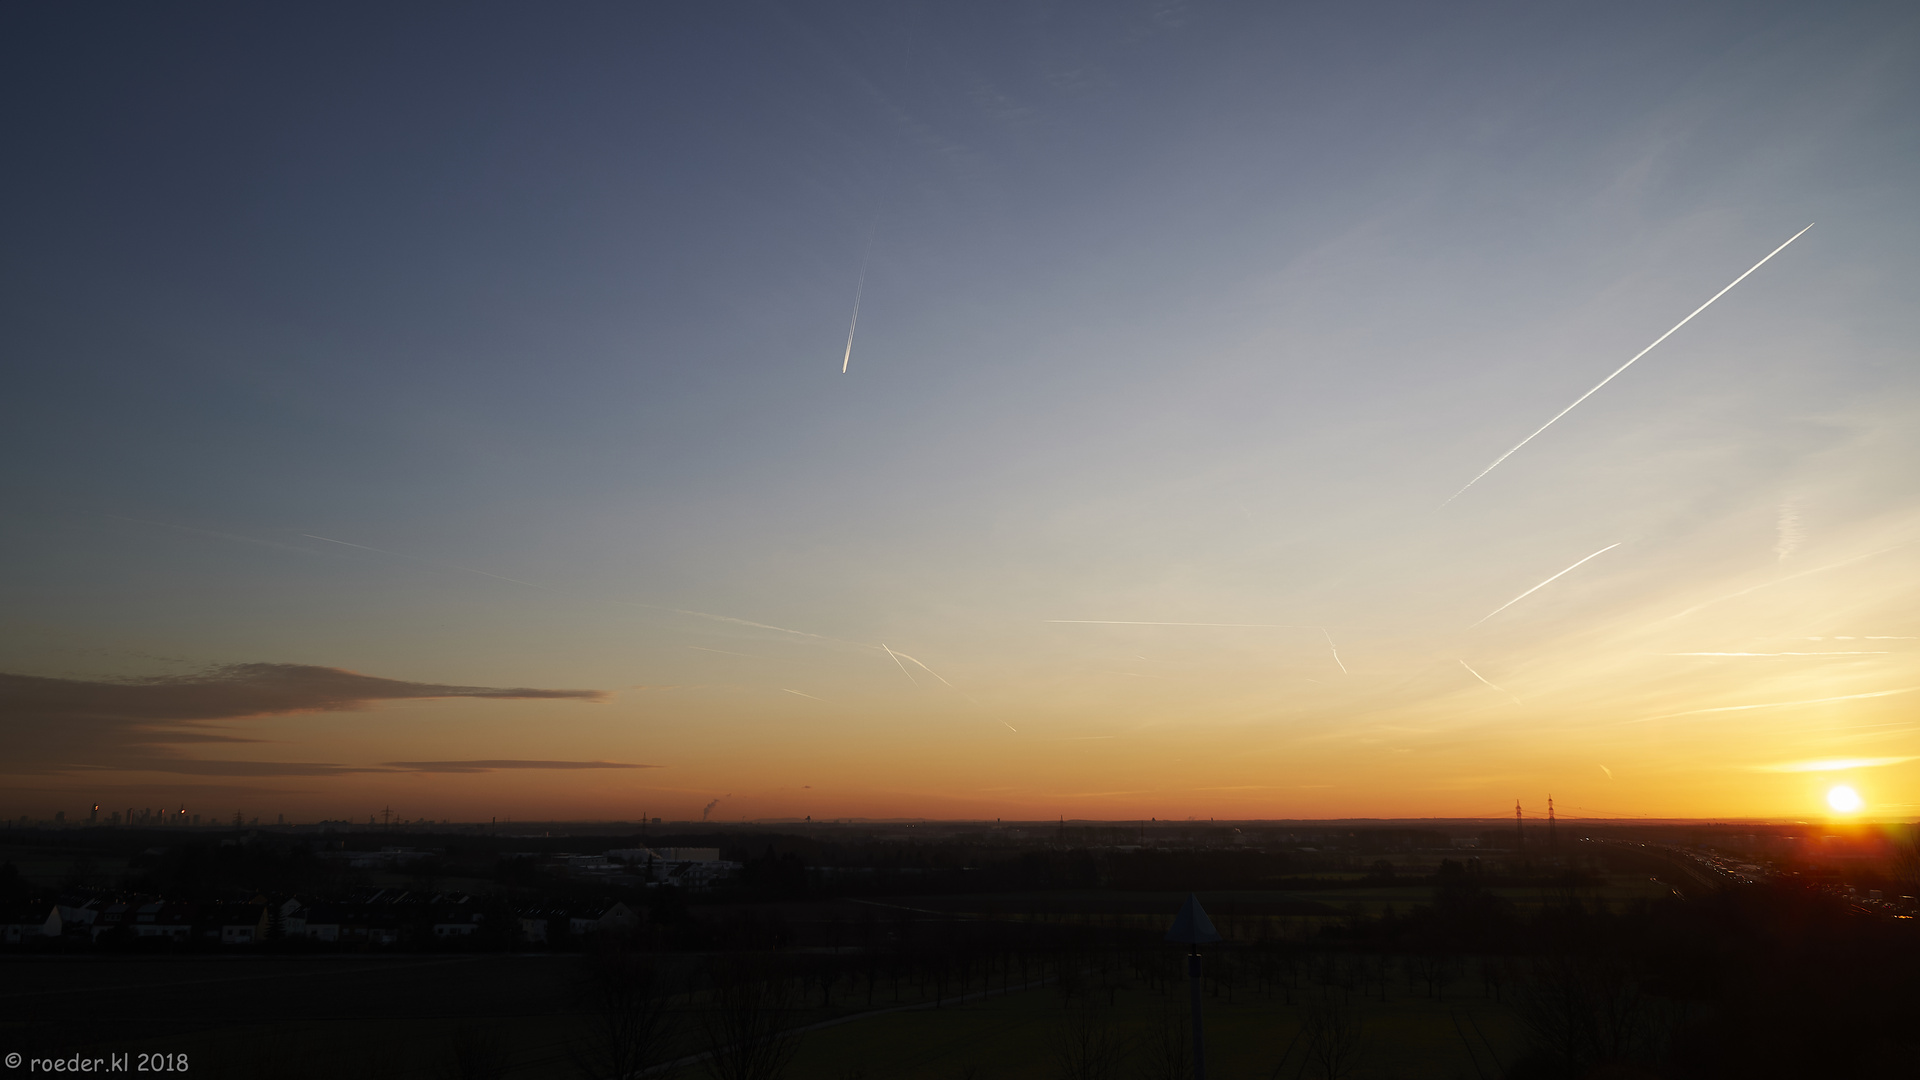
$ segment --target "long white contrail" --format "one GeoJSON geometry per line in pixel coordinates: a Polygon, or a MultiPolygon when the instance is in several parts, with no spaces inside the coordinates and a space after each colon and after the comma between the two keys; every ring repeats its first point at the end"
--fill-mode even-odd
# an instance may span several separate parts
{"type": "Polygon", "coordinates": [[[1323,634],[1326,638],[1334,658],[1342,671],[1344,676],[1350,674],[1338,654],[1337,649],[1329,633],[1323,629],[1323,634]]]}
{"type": "Polygon", "coordinates": [[[1260,628],[1325,629],[1318,626],[1298,624],[1258,624],[1236,623],[1147,621],[1115,620],[1058,619],[1041,620],[1046,623],[1060,624],[1109,625],[1211,627],[1260,628]]]}
{"type": "Polygon", "coordinates": [[[1461,659],[1457,662],[1479,681],[1491,688],[1510,697],[1516,705],[1522,704],[1519,698],[1509,691],[1492,683],[1461,659]]]}
{"type": "Polygon", "coordinates": [[[978,707],[985,707],[978,701],[956,687],[937,672],[932,669],[922,661],[912,655],[888,649],[897,658],[901,658],[911,661],[925,670],[950,689],[952,689],[963,698],[978,707]]]}
{"type": "Polygon", "coordinates": [[[1580,560],[1512,599],[1473,624],[1468,628],[1476,627],[1529,595],[1601,554],[1620,546],[1620,543],[1615,543],[1599,550],[1580,560]]]}
{"type": "Polygon", "coordinates": [[[1742,281],[1806,232],[1814,226],[1810,223],[1703,304],[1587,392],[1513,447],[1501,455],[1443,503],[1443,507],[1457,498],[1500,464],[1624,371],[1742,281]]]}
{"type": "Polygon", "coordinates": [[[365,545],[347,542],[314,534],[299,534],[305,537],[343,546],[365,550],[436,566],[457,570],[462,572],[539,589],[545,588],[533,583],[466,567],[399,553],[365,545]]]}
{"type": "Polygon", "coordinates": [[[1669,620],[1680,618],[1717,603],[1749,594],[1754,591],[1844,566],[1909,546],[1910,542],[1904,542],[1837,562],[1777,578],[1719,597],[1701,603],[1668,617],[1669,620]]]}
{"type": "Polygon", "coordinates": [[[850,360],[852,346],[857,325],[857,319],[864,287],[865,264],[863,259],[863,264],[856,291],[856,297],[851,319],[845,353],[843,357],[843,374],[847,373],[850,360]]]}
{"type": "Polygon", "coordinates": [[[888,651],[898,659],[903,659],[911,661],[925,670],[951,689],[957,689],[940,675],[917,658],[903,652],[893,651],[889,647],[888,651]]]}
{"type": "Polygon", "coordinates": [[[1811,699],[1699,709],[1625,721],[1620,723],[1639,723],[1663,719],[1706,714],[1786,707],[1902,695],[1920,691],[1920,686],[1811,699]]]}
{"type": "Polygon", "coordinates": [[[881,646],[894,661],[906,677],[917,686],[917,682],[911,674],[900,661],[899,655],[895,653],[882,642],[881,646]]]}

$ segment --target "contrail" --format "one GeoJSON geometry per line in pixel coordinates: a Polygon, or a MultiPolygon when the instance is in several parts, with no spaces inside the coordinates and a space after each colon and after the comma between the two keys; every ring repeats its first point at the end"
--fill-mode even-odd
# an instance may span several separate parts
{"type": "Polygon", "coordinates": [[[888,651],[897,657],[914,662],[936,678],[940,682],[957,692],[957,688],[921,661],[911,655],[889,649],[888,651]]]}
{"type": "Polygon", "coordinates": [[[1298,624],[1260,624],[1238,623],[1139,621],[1122,620],[1048,619],[1041,622],[1055,624],[1166,626],[1211,627],[1317,629],[1325,631],[1323,627],[1298,624]]]}
{"type": "Polygon", "coordinates": [[[1500,464],[1621,373],[1712,304],[1812,227],[1810,223],[1719,292],[1587,392],[1513,447],[1501,455],[1443,503],[1442,508],[1457,498],[1500,464]]]}
{"type": "Polygon", "coordinates": [[[1616,543],[1593,553],[1512,599],[1473,624],[1468,628],[1476,627],[1522,599],[1595,557],[1621,545],[1616,543]]]}
{"type": "Polygon", "coordinates": [[[1323,634],[1326,638],[1334,658],[1342,671],[1344,675],[1350,674],[1345,667],[1338,654],[1337,649],[1329,633],[1323,629],[1323,634]]]}
{"type": "Polygon", "coordinates": [[[1664,654],[1669,656],[1690,657],[1806,657],[1839,656],[1888,655],[1887,650],[1873,651],[1786,652],[1684,652],[1664,654]]]}
{"type": "Polygon", "coordinates": [[[864,287],[865,262],[863,258],[863,264],[856,291],[856,297],[849,329],[849,334],[843,359],[843,374],[847,373],[850,360],[851,350],[857,325],[857,319],[864,287]]]}
{"type": "Polygon", "coordinates": [[[1009,730],[1017,734],[1019,730],[1015,728],[1010,724],[1003,720],[1002,719],[1003,726],[1007,726],[1009,730]]]}
{"type": "Polygon", "coordinates": [[[855,300],[843,362],[842,374],[847,373],[864,287],[864,279],[868,265],[879,218],[878,213],[870,227],[866,244],[864,249],[857,283],[855,300]]]}
{"type": "Polygon", "coordinates": [[[813,700],[820,701],[824,703],[824,699],[817,698],[813,695],[808,694],[795,690],[784,688],[780,688],[785,692],[813,700]]]}
{"type": "Polygon", "coordinates": [[[1680,618],[1717,603],[1742,596],[1758,590],[1800,578],[1838,568],[1908,546],[1912,542],[1903,542],[1833,563],[1788,575],[1765,582],[1700,603],[1668,617],[1669,620],[1680,618]]]}
{"type": "Polygon", "coordinates": [[[111,514],[101,514],[108,519],[163,528],[191,534],[269,547],[284,551],[312,555],[312,550],[243,535],[200,529],[163,522],[132,518],[111,514]]]}
{"type": "Polygon", "coordinates": [[[881,643],[882,649],[886,651],[903,673],[913,683],[917,686],[917,682],[900,661],[899,655],[895,654],[890,648],[881,643]]]}
{"type": "Polygon", "coordinates": [[[545,587],[533,583],[470,568],[369,546],[342,541],[313,534],[299,534],[305,537],[343,546],[399,557],[489,578],[540,589],[545,587]]]}
{"type": "MultiPolygon", "coordinates": [[[[871,647],[865,644],[814,633],[786,628],[731,616],[638,601],[604,598],[601,602],[626,607],[635,607],[725,622],[792,635],[856,646],[871,647]]],[[[298,534],[307,538],[404,559],[430,566],[453,570],[530,587],[565,597],[566,593],[538,584],[436,560],[312,534],[298,534]]]]}
{"type": "Polygon", "coordinates": [[[1613,779],[1613,775],[1610,769],[1603,764],[1598,765],[1610,780],[1613,779]]]}
{"type": "Polygon", "coordinates": [[[1633,723],[1695,715],[1827,703],[1848,700],[1866,699],[1900,695],[1920,691],[1920,686],[1871,692],[1812,699],[1691,710],[1628,721],[1624,723],[1633,723]]]}
{"type": "Polygon", "coordinates": [[[908,654],[893,652],[896,657],[912,661],[972,704],[978,707],[985,708],[981,703],[956,687],[918,659],[908,654]]]}
{"type": "Polygon", "coordinates": [[[704,651],[719,654],[767,660],[781,660],[785,658],[768,657],[755,654],[740,653],[735,651],[714,649],[705,647],[688,645],[689,650],[704,651]]]}
{"type": "Polygon", "coordinates": [[[1521,701],[1509,691],[1492,683],[1461,659],[1457,662],[1479,681],[1493,689],[1510,697],[1516,705],[1522,705],[1521,701]]]}

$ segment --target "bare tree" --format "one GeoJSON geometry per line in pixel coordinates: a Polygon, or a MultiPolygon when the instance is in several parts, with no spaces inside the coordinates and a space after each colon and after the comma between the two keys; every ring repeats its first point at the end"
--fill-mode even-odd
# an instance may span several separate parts
{"type": "Polygon", "coordinates": [[[1100,1005],[1097,998],[1090,998],[1078,1006],[1069,1005],[1063,1009],[1061,1025],[1056,1034],[1054,1053],[1055,1075],[1061,1080],[1119,1080],[1123,1064],[1128,1058],[1126,1041],[1116,1025],[1110,1011],[1100,1005]]]}
{"type": "Polygon", "coordinates": [[[1302,1035],[1305,1041],[1303,1061],[1295,1076],[1311,1076],[1319,1080],[1340,1080],[1353,1074],[1360,1064],[1366,1047],[1364,1029],[1358,1008],[1344,995],[1331,988],[1321,988],[1307,1004],[1302,1035]]]}
{"type": "Polygon", "coordinates": [[[663,1064],[673,1052],[676,1033],[671,1026],[667,990],[651,958],[621,948],[594,956],[589,986],[588,1035],[569,1051],[579,1072],[592,1080],[630,1080],[663,1064]]]}
{"type": "Polygon", "coordinates": [[[503,1033],[498,1026],[478,1023],[460,1025],[451,1040],[448,1057],[440,1073],[444,1080],[503,1080],[512,1064],[503,1033]]]}
{"type": "Polygon", "coordinates": [[[1656,1053],[1668,1019],[1663,1010],[1644,993],[1629,961],[1616,955],[1561,952],[1540,957],[1533,963],[1518,1013],[1541,1050],[1569,1066],[1641,1060],[1656,1053]]]}
{"type": "Polygon", "coordinates": [[[772,962],[745,960],[715,967],[711,1007],[704,1019],[710,1054],[704,1064],[712,1080],[776,1080],[784,1076],[803,1034],[795,1026],[800,1002],[788,974],[772,962]]]}
{"type": "Polygon", "coordinates": [[[1193,1057],[1190,1036],[1190,1019],[1183,1011],[1164,1002],[1155,1020],[1150,1022],[1135,1056],[1140,1080],[1193,1080],[1193,1057]]]}

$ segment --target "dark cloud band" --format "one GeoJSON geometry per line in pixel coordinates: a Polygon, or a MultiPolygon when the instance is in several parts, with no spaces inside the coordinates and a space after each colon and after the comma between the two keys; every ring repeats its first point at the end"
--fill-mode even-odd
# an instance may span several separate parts
{"type": "MultiPolygon", "coordinates": [[[[504,688],[412,682],[311,665],[251,663],[225,666],[197,675],[103,680],[83,680],[0,673],[0,734],[9,744],[9,760],[0,770],[13,774],[109,769],[214,776],[315,776],[392,771],[397,767],[361,767],[322,763],[205,761],[152,752],[153,748],[173,744],[253,741],[219,733],[177,729],[222,720],[365,709],[380,701],[445,698],[604,701],[608,694],[595,690],[504,688]]],[[[504,763],[437,762],[406,771],[483,771],[493,768],[639,767],[607,763],[504,763]]]]}
{"type": "Polygon", "coordinates": [[[529,770],[648,769],[661,767],[656,765],[602,761],[579,761],[488,759],[487,760],[394,762],[382,763],[386,767],[405,771],[443,773],[480,773],[501,770],[529,770]]]}

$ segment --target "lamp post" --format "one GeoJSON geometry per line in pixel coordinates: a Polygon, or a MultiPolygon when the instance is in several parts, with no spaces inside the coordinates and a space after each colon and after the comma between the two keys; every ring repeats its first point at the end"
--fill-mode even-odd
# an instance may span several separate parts
{"type": "Polygon", "coordinates": [[[1205,1080],[1202,998],[1202,960],[1199,948],[1200,944],[1220,942],[1221,938],[1194,894],[1190,895],[1176,916],[1166,936],[1167,941],[1187,945],[1193,1034],[1194,1080],[1205,1080]]]}

